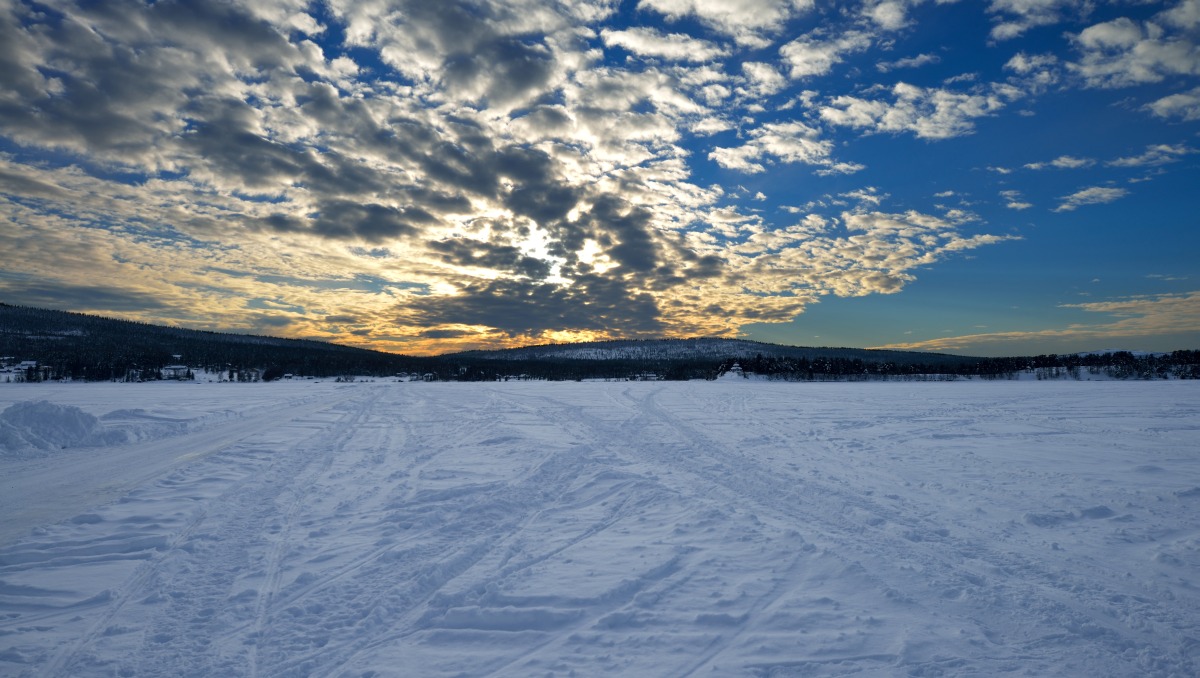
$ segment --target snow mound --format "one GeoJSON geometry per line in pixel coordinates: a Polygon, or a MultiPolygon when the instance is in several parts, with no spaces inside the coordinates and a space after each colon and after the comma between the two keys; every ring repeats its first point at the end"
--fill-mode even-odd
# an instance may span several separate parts
{"type": "Polygon", "coordinates": [[[105,432],[98,419],[75,406],[54,404],[44,400],[19,402],[0,412],[0,453],[9,456],[29,456],[30,452],[52,450],[73,447],[106,444],[105,432]]]}

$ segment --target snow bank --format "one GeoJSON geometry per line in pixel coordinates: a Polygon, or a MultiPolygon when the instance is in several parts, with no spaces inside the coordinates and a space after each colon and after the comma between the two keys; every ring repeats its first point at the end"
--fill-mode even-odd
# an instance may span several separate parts
{"type": "Polygon", "coordinates": [[[46,451],[71,447],[107,444],[109,438],[97,418],[74,406],[56,404],[44,400],[19,402],[0,412],[0,456],[35,456],[46,451]]]}

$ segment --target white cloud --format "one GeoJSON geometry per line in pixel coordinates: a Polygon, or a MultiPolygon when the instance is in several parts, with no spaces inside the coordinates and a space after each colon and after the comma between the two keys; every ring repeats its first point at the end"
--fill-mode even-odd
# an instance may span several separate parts
{"type": "Polygon", "coordinates": [[[1159,15],[1162,22],[1181,29],[1188,30],[1200,27],[1200,0],[1184,0],[1177,5],[1159,15]]]}
{"type": "Polygon", "coordinates": [[[846,95],[833,98],[819,110],[821,118],[834,125],[863,129],[873,132],[910,132],[921,138],[934,139],[945,139],[973,133],[975,118],[992,115],[1003,108],[1014,94],[1006,91],[999,93],[958,93],[936,88],[924,88],[899,82],[892,89],[894,100],[890,102],[846,95]]]}
{"type": "Polygon", "coordinates": [[[1127,195],[1129,191],[1121,188],[1103,187],[1090,187],[1061,198],[1062,203],[1053,210],[1057,212],[1072,211],[1082,206],[1097,204],[1105,204],[1113,202],[1127,195]]]}
{"type": "Polygon", "coordinates": [[[1160,24],[1153,22],[1139,22],[1123,17],[1086,28],[1072,39],[1081,54],[1079,61],[1067,65],[1070,69],[1081,77],[1088,86],[1111,88],[1158,82],[1172,75],[1200,75],[1200,48],[1187,36],[1168,34],[1160,24]]]}
{"type": "Polygon", "coordinates": [[[1058,83],[1061,79],[1061,68],[1058,58],[1050,54],[1040,54],[1030,55],[1023,52],[1018,52],[1005,63],[1004,69],[1016,73],[1016,77],[1009,80],[1031,93],[1039,93],[1058,83]]]}
{"type": "Polygon", "coordinates": [[[1020,192],[1015,190],[1001,191],[1000,195],[1006,199],[1005,208],[1021,211],[1033,207],[1031,203],[1024,201],[1020,192]]]}
{"type": "Polygon", "coordinates": [[[690,126],[690,130],[694,133],[704,136],[709,136],[727,130],[733,129],[733,124],[727,120],[717,117],[706,117],[697,121],[690,126]]]}
{"type": "Polygon", "coordinates": [[[768,46],[771,41],[763,34],[770,34],[778,30],[787,19],[809,10],[813,7],[813,0],[639,0],[638,9],[652,9],[666,16],[668,20],[676,20],[685,17],[693,16],[712,28],[730,36],[743,45],[760,48],[768,46]]]}
{"type": "Polygon", "coordinates": [[[794,79],[825,75],[831,71],[834,65],[841,62],[845,54],[863,51],[871,45],[871,39],[868,34],[856,31],[850,31],[835,38],[825,39],[820,31],[813,31],[790,42],[780,49],[780,54],[789,68],[790,77],[794,79]]]}
{"type": "Polygon", "coordinates": [[[869,3],[863,8],[863,13],[881,29],[889,31],[898,30],[908,25],[906,13],[906,3],[898,0],[876,0],[875,2],[869,3]]]}
{"type": "Polygon", "coordinates": [[[860,170],[862,166],[846,163],[837,163],[831,159],[832,141],[821,139],[819,131],[800,122],[767,124],[750,132],[751,140],[739,147],[727,148],[716,147],[708,157],[723,167],[749,173],[765,172],[764,160],[772,159],[785,163],[797,163],[813,165],[834,173],[849,173],[860,170]]]}
{"type": "Polygon", "coordinates": [[[1107,165],[1117,167],[1142,167],[1163,165],[1179,161],[1184,156],[1197,151],[1182,144],[1172,145],[1160,144],[1150,146],[1140,155],[1120,158],[1107,162],[1107,165]]]}
{"type": "Polygon", "coordinates": [[[754,98],[760,98],[772,95],[784,89],[787,85],[787,81],[772,65],[761,62],[744,62],[741,67],[748,83],[743,90],[745,94],[754,98]]]}
{"type": "MultiPolygon", "coordinates": [[[[783,229],[749,228],[741,233],[742,240],[730,247],[732,274],[745,289],[762,299],[801,297],[809,304],[825,294],[846,297],[896,293],[915,278],[915,270],[958,253],[1011,239],[992,235],[964,235],[958,231],[959,222],[914,211],[891,213],[868,209],[841,212],[837,220],[810,214],[799,223],[783,229]]],[[[863,195],[874,195],[873,190],[864,190],[863,195]]]]}
{"type": "Polygon", "coordinates": [[[1094,160],[1087,158],[1081,158],[1065,155],[1048,162],[1029,163],[1024,166],[1026,169],[1039,170],[1048,168],[1065,169],[1075,169],[1089,167],[1095,164],[1094,160]]]}
{"type": "Polygon", "coordinates": [[[992,0],[988,11],[994,15],[996,23],[991,32],[992,39],[1001,41],[1015,38],[1034,28],[1055,24],[1062,20],[1066,11],[1083,7],[1084,3],[1079,0],[992,0]]]}
{"type": "Polygon", "coordinates": [[[870,186],[840,194],[838,196],[858,201],[860,205],[864,204],[874,206],[879,206],[886,198],[891,197],[886,194],[881,194],[877,187],[870,186]]]}
{"type": "Polygon", "coordinates": [[[618,46],[641,56],[657,57],[670,60],[700,62],[711,61],[729,54],[728,50],[712,42],[677,33],[664,34],[652,28],[638,27],[624,30],[602,30],[601,36],[608,47],[618,46]]]}
{"type": "Polygon", "coordinates": [[[1004,66],[1006,69],[1011,70],[1023,75],[1054,66],[1058,63],[1058,58],[1051,54],[1029,55],[1023,52],[1018,52],[1004,66]]]}
{"type": "Polygon", "coordinates": [[[942,60],[938,55],[932,54],[921,54],[916,56],[901,59],[889,62],[880,62],[876,64],[876,68],[881,72],[886,73],[894,70],[906,68],[917,68],[926,65],[938,63],[942,60]]]}
{"type": "Polygon", "coordinates": [[[1148,104],[1146,108],[1159,117],[1168,118],[1179,118],[1185,121],[1191,121],[1200,120],[1200,86],[1187,91],[1167,96],[1148,104]]]}

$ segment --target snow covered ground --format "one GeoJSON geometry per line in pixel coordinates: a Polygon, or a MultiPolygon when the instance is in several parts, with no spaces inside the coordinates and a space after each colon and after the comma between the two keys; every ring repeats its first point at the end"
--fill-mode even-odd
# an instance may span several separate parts
{"type": "Polygon", "coordinates": [[[999,676],[1196,676],[1200,663],[1200,382],[768,383],[742,381],[676,383],[363,383],[6,385],[0,389],[0,419],[9,435],[0,452],[0,676],[743,676],[999,676]]]}

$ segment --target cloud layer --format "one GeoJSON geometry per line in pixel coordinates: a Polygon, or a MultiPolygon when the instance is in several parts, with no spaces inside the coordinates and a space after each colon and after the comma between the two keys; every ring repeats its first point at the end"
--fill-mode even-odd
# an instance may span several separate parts
{"type": "MultiPolygon", "coordinates": [[[[1104,20],[1068,33],[1057,56],[1004,48],[990,76],[964,72],[934,80],[920,74],[951,61],[926,50],[903,54],[896,45],[934,6],[917,2],[870,2],[840,13],[806,0],[645,0],[625,9],[610,1],[472,0],[379,3],[348,0],[204,3],[60,2],[52,9],[22,1],[0,3],[0,245],[17,256],[0,275],[0,290],[16,301],[220,329],[251,329],[415,352],[550,340],[736,333],[749,324],[788,322],[821,297],[896,293],[942,260],[1018,237],[964,210],[908,200],[888,207],[878,191],[830,192],[871,165],[852,142],[886,136],[938,143],[975,135],[986,121],[1032,103],[1052,86],[1115,89],[1200,75],[1195,0],[1169,5],[1144,18],[1104,20]],[[740,184],[792,171],[812,206],[766,214],[754,202],[781,199],[740,184]],[[884,81],[856,84],[863,66],[884,81]]],[[[1087,16],[1078,2],[995,2],[979,12],[995,45],[1007,45],[1040,27],[1087,16]]],[[[1194,86],[1141,103],[1146,119],[1197,120],[1194,86]]],[[[1187,144],[1165,143],[1115,156],[1105,168],[1159,167],[1191,153],[1187,144]]],[[[1098,184],[1059,196],[1057,211],[1073,211],[1123,198],[1131,189],[1098,184]]],[[[1065,154],[1024,164],[1028,169],[1092,167],[1095,161],[1065,154]]],[[[1011,189],[1002,203],[1017,210],[1031,206],[1011,189]]]]}

